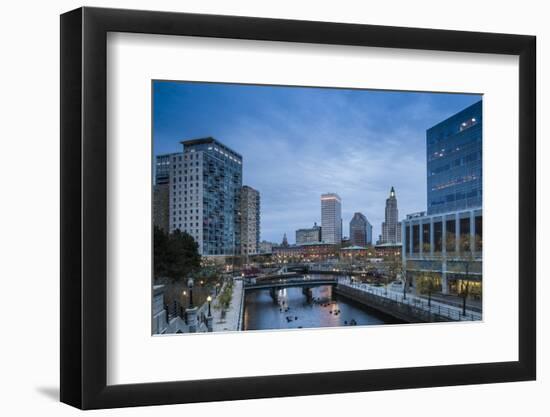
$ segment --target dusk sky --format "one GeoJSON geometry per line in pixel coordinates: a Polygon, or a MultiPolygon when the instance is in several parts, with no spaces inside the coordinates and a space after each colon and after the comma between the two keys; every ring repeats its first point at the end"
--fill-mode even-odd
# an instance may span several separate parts
{"type": "Polygon", "coordinates": [[[259,190],[261,197],[261,239],[280,243],[285,232],[290,243],[294,243],[296,229],[310,227],[316,222],[321,223],[320,194],[335,191],[342,199],[343,235],[349,237],[349,224],[354,212],[362,212],[373,225],[373,239],[377,240],[384,217],[384,208],[391,186],[395,187],[400,221],[408,213],[426,210],[426,129],[481,99],[481,95],[424,93],[293,87],[254,86],[229,84],[174,82],[155,82],[153,123],[154,155],[183,151],[180,140],[211,136],[243,155],[243,184],[259,190]]]}

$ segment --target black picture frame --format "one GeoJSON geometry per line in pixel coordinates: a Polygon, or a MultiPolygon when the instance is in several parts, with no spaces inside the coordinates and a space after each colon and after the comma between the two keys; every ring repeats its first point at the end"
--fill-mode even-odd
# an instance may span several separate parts
{"type": "Polygon", "coordinates": [[[61,401],[79,408],[88,409],[276,397],[533,380],[536,376],[536,125],[536,38],[532,36],[288,20],[163,12],[92,8],[84,7],[61,15],[61,214],[61,401]],[[107,370],[107,170],[106,49],[108,32],[120,32],[328,44],[514,55],[519,56],[519,294],[519,361],[507,362],[265,376],[108,386],[106,382],[107,370]]]}

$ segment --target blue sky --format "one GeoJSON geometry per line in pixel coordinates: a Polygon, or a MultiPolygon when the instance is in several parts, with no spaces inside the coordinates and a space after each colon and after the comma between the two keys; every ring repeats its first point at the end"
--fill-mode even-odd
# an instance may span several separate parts
{"type": "Polygon", "coordinates": [[[280,243],[285,232],[290,242],[294,242],[295,230],[320,223],[320,194],[334,191],[342,197],[344,235],[349,236],[349,222],[356,210],[365,214],[374,227],[373,238],[378,238],[384,218],[385,201],[391,186],[395,186],[400,219],[408,213],[426,210],[426,129],[481,99],[480,95],[405,92],[294,87],[281,87],[207,83],[167,82],[155,81],[154,86],[153,138],[155,155],[182,151],[181,140],[211,135],[243,156],[243,185],[250,185],[261,192],[261,239],[280,243]]]}

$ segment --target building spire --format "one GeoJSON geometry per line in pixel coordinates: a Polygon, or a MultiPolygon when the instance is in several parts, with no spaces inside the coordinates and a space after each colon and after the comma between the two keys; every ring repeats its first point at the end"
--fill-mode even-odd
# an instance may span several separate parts
{"type": "Polygon", "coordinates": [[[395,191],[393,186],[392,185],[390,192],[390,197],[395,197],[395,191]]]}

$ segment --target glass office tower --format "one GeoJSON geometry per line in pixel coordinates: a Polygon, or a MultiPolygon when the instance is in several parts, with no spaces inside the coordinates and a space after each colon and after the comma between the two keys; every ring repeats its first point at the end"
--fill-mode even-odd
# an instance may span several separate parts
{"type": "Polygon", "coordinates": [[[482,101],[479,101],[427,130],[427,205],[428,215],[478,207],[482,206],[482,101]]]}
{"type": "Polygon", "coordinates": [[[372,226],[365,216],[361,212],[356,212],[350,222],[349,229],[350,227],[350,239],[351,245],[364,247],[368,245],[372,244],[372,226]]]}

